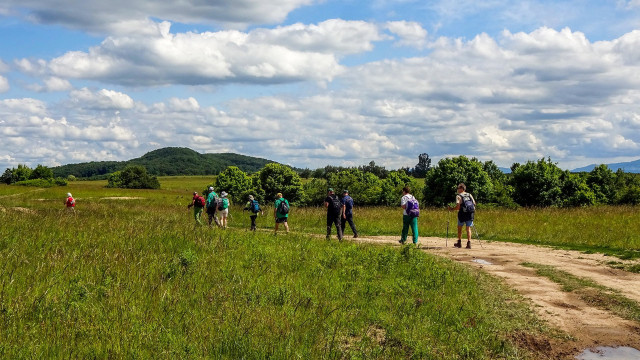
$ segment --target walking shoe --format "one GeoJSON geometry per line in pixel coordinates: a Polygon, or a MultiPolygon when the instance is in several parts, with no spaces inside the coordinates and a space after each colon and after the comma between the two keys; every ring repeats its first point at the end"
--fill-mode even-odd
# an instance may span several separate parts
{"type": "Polygon", "coordinates": [[[398,242],[403,245],[404,245],[406,241],[402,240],[399,240],[398,242]]]}
{"type": "Polygon", "coordinates": [[[358,238],[358,234],[354,234],[353,238],[358,238]]]}
{"type": "Polygon", "coordinates": [[[460,248],[462,247],[461,242],[461,241],[459,238],[458,240],[455,244],[454,242],[454,247],[456,248],[460,248]]]}
{"type": "Polygon", "coordinates": [[[472,242],[468,241],[467,240],[466,249],[471,249],[471,243],[472,242]]]}

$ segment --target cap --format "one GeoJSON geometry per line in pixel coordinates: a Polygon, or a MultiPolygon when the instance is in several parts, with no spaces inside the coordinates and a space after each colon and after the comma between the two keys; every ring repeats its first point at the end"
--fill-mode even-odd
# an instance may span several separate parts
{"type": "Polygon", "coordinates": [[[333,188],[328,188],[328,189],[329,192],[333,192],[334,191],[333,188]]]}
{"type": "Polygon", "coordinates": [[[343,194],[346,194],[350,192],[346,189],[344,189],[343,192],[343,194]]]}
{"type": "Polygon", "coordinates": [[[72,194],[71,193],[67,193],[67,197],[72,197],[72,194]]]}
{"type": "Polygon", "coordinates": [[[214,191],[214,188],[213,187],[209,187],[208,191],[209,190],[210,191],[214,191]]]}
{"type": "Polygon", "coordinates": [[[254,199],[253,195],[249,195],[249,200],[253,200],[254,199]]]}

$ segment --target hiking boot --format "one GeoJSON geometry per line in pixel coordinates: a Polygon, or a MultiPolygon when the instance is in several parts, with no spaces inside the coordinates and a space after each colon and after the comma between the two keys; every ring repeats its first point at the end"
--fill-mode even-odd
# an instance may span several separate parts
{"type": "Polygon", "coordinates": [[[354,234],[353,238],[358,238],[358,234],[354,234]]]}
{"type": "Polygon", "coordinates": [[[460,248],[462,247],[461,242],[461,241],[459,238],[458,240],[455,244],[454,242],[454,247],[456,248],[460,248]]]}
{"type": "Polygon", "coordinates": [[[472,242],[468,241],[467,240],[466,249],[471,249],[471,243],[472,242]]]}
{"type": "Polygon", "coordinates": [[[404,240],[399,240],[398,242],[402,245],[404,245],[406,241],[404,240]]]}

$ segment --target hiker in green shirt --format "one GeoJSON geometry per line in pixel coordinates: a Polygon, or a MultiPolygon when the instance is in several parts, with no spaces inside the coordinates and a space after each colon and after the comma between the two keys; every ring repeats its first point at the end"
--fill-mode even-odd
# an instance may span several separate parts
{"type": "Polygon", "coordinates": [[[209,193],[206,200],[206,212],[208,216],[208,223],[209,227],[212,227],[212,221],[215,221],[216,225],[220,226],[218,219],[216,216],[217,205],[218,197],[216,192],[215,192],[213,187],[209,187],[209,193]]]}
{"type": "Polygon", "coordinates": [[[280,223],[284,224],[287,234],[289,231],[289,229],[287,221],[288,220],[289,204],[287,200],[283,198],[282,193],[277,193],[274,209],[275,229],[274,234],[277,234],[278,228],[280,223]]]}

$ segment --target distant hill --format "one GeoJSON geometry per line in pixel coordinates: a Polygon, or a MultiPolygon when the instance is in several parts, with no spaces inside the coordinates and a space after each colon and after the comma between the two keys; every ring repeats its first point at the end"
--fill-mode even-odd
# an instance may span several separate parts
{"type": "MultiPolygon", "coordinates": [[[[621,168],[625,173],[640,173],[640,159],[634,161],[628,162],[619,163],[605,164],[614,172],[621,168]]],[[[599,164],[593,164],[572,170],[572,172],[589,172],[595,168],[599,164]]]]}
{"type": "Polygon", "coordinates": [[[172,175],[211,175],[219,173],[229,166],[236,166],[245,172],[252,173],[257,171],[272,161],[265,159],[231,153],[201,154],[193,150],[186,148],[169,147],[152,151],[140,157],[126,161],[105,161],[70,164],[52,168],[55,177],[64,177],[71,175],[82,178],[101,178],[112,172],[124,169],[127,165],[143,165],[150,174],[159,176],[172,175]]]}

